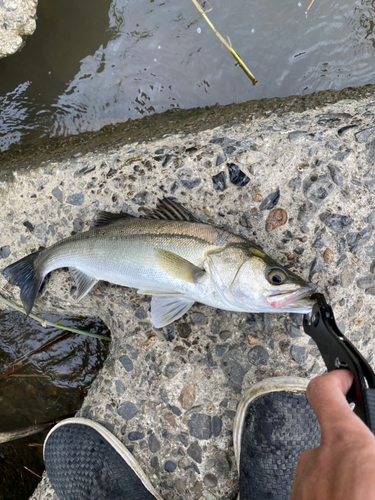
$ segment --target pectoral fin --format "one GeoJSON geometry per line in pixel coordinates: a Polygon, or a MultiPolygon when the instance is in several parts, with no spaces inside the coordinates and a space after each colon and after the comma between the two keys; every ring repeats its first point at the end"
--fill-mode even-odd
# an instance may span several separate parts
{"type": "Polygon", "coordinates": [[[155,249],[157,264],[169,274],[177,278],[182,279],[191,283],[196,283],[197,279],[206,272],[185,259],[169,251],[161,249],[155,249]]]}
{"type": "Polygon", "coordinates": [[[151,315],[153,323],[156,328],[161,328],[182,317],[191,307],[195,301],[180,294],[170,294],[153,295],[151,302],[151,315]]]}
{"type": "Polygon", "coordinates": [[[79,302],[95,285],[99,280],[80,271],[74,268],[68,268],[77,286],[77,295],[76,302],[79,302]]]}

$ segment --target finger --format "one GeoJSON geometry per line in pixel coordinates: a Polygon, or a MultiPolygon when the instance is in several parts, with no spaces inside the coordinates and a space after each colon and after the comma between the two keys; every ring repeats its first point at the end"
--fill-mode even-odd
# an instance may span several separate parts
{"type": "Polygon", "coordinates": [[[332,424],[336,425],[358,418],[353,413],[346,399],[346,394],[352,385],[353,377],[349,370],[337,370],[313,379],[309,384],[307,390],[307,396],[314,410],[321,428],[323,438],[326,427],[332,424]]]}

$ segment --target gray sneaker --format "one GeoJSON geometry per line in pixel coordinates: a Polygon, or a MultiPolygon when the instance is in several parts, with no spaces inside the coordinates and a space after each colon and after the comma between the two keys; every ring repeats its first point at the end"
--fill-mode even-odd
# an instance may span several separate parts
{"type": "Polygon", "coordinates": [[[84,418],[70,418],[61,422],[52,429],[46,439],[44,446],[44,459],[48,477],[54,489],[60,500],[163,500],[155,491],[151,483],[131,454],[121,442],[105,428],[99,424],[84,418]]]}
{"type": "Polygon", "coordinates": [[[263,380],[250,388],[244,395],[238,407],[234,423],[234,448],[239,474],[239,500],[288,500],[290,493],[296,467],[300,453],[305,450],[317,447],[320,443],[320,429],[314,413],[306,396],[307,379],[295,377],[277,377],[263,380]]]}

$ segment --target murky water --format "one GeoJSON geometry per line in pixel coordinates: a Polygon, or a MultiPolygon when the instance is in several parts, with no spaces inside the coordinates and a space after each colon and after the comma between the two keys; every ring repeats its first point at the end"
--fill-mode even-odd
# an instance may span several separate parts
{"type": "Polygon", "coordinates": [[[21,52],[0,61],[0,151],[22,140],[97,130],[106,124],[120,122],[176,107],[187,108],[246,101],[251,99],[309,93],[320,90],[359,86],[375,82],[375,37],[374,22],[375,0],[337,0],[332,2],[314,1],[306,17],[305,12],[311,0],[263,0],[259,2],[211,0],[213,9],[208,16],[223,37],[229,36],[233,46],[260,82],[254,86],[219,41],[190,1],[120,0],[93,2],[89,0],[39,0],[37,29],[21,52]]]}
{"type": "MultiPolygon", "coordinates": [[[[0,380],[0,432],[13,430],[54,419],[76,412],[82,404],[82,400],[92,382],[102,365],[108,352],[110,342],[73,334],[46,350],[30,357],[30,361],[10,377],[0,380]]],[[[42,445],[45,432],[6,444],[0,444],[0,500],[27,499],[35,488],[39,478],[31,472],[41,475],[43,471],[42,445]],[[30,443],[36,443],[30,449],[26,446],[30,443]]],[[[62,330],[50,327],[44,328],[39,324],[19,313],[3,312],[0,316],[0,371],[11,362],[40,347],[49,340],[61,334],[62,330]]],[[[99,320],[81,319],[65,319],[63,325],[106,335],[110,333],[99,320]]],[[[62,318],[47,316],[49,321],[55,322],[62,318]]]]}

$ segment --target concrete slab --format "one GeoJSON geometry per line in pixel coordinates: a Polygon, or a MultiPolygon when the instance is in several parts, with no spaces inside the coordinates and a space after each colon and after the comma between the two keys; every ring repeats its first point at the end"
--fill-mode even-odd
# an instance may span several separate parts
{"type": "MultiPolygon", "coordinates": [[[[3,213],[0,222],[1,239],[0,258],[2,268],[38,248],[89,228],[99,210],[127,211],[135,215],[142,214],[144,207],[153,207],[159,197],[173,196],[204,222],[225,226],[257,242],[267,253],[305,278],[314,281],[333,306],[338,324],[371,362],[374,355],[374,311],[375,277],[374,271],[375,179],[375,93],[373,88],[351,90],[351,99],[324,104],[327,94],[314,109],[294,111],[292,105],[274,107],[275,101],[256,115],[235,114],[232,107],[226,107],[230,126],[204,128],[204,118],[199,130],[187,131],[162,136],[162,129],[157,129],[158,139],[134,142],[114,128],[90,146],[89,136],[61,140],[58,147],[43,145],[38,149],[10,153],[4,157],[7,170],[0,183],[0,197],[3,213]],[[271,230],[270,213],[283,208],[288,222],[271,230]],[[251,179],[243,188],[233,184],[230,179],[239,182],[238,170],[233,165],[251,179]]],[[[67,271],[61,270],[52,273],[35,305],[35,312],[68,315],[99,316],[112,331],[111,350],[103,368],[93,384],[78,414],[102,423],[131,450],[161,496],[167,500],[212,498],[221,499],[236,498],[238,487],[232,437],[233,419],[242,391],[267,376],[296,375],[310,378],[325,371],[317,347],[301,330],[301,315],[258,315],[220,311],[197,304],[180,320],[159,331],[150,322],[150,297],[135,294],[135,290],[102,283],[79,304],[74,303],[74,284],[67,271]]],[[[57,499],[45,476],[31,499],[57,499]]],[[[0,276],[0,285],[4,296],[19,303],[19,291],[0,276]]],[[[174,130],[183,130],[189,125],[175,121],[174,130]]],[[[202,111],[202,116],[214,115],[215,109],[202,111]]]]}
{"type": "Polygon", "coordinates": [[[33,34],[36,28],[36,16],[37,0],[2,0],[0,3],[0,58],[12,55],[24,46],[26,36],[33,34]]]}

